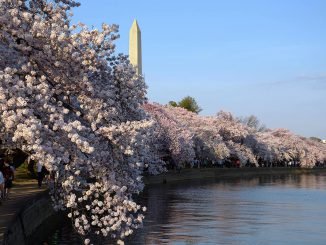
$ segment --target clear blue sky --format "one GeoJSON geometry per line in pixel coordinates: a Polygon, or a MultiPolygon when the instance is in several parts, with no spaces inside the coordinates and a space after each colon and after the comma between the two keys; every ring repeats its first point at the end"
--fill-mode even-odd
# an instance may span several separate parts
{"type": "Polygon", "coordinates": [[[100,27],[102,22],[119,24],[121,38],[117,43],[117,52],[128,53],[128,41],[129,29],[135,17],[138,21],[142,32],[143,68],[148,89],[149,100],[165,104],[171,100],[177,101],[187,95],[194,96],[203,110],[201,115],[213,115],[221,109],[229,111],[238,116],[255,115],[270,128],[284,127],[304,136],[315,136],[326,139],[326,0],[320,0],[201,0],[92,0],[81,0],[82,6],[75,10],[74,22],[80,21],[90,26],[100,27]]]}

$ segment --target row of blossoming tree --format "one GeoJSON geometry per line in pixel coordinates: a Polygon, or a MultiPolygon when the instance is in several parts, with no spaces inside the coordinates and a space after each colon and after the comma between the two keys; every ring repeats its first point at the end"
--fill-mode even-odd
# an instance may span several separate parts
{"type": "Polygon", "coordinates": [[[115,54],[114,40],[118,38],[117,27],[103,24],[101,30],[92,30],[81,24],[75,25],[71,24],[70,11],[79,4],[72,0],[0,0],[0,120],[1,140],[8,148],[19,149],[30,155],[31,159],[41,163],[55,175],[55,181],[51,188],[51,195],[55,208],[67,210],[76,230],[85,237],[85,244],[89,244],[91,238],[110,236],[119,242],[141,225],[145,208],[133,201],[132,195],[140,192],[143,188],[142,175],[145,168],[151,175],[164,171],[164,163],[161,157],[165,153],[178,164],[193,163],[195,159],[208,159],[223,160],[235,154],[242,162],[256,163],[259,158],[269,161],[298,158],[304,166],[311,166],[325,158],[325,149],[320,145],[291,134],[284,130],[269,131],[264,133],[255,133],[235,120],[231,114],[222,112],[215,117],[202,117],[182,109],[146,103],[146,85],[141,77],[137,77],[126,56],[115,54]]]}
{"type": "Polygon", "coordinates": [[[228,159],[237,159],[242,166],[247,165],[254,166],[278,166],[286,164],[290,162],[296,163],[302,167],[311,167],[326,162],[326,145],[322,143],[296,135],[285,129],[268,130],[260,131],[245,125],[230,113],[221,111],[215,116],[200,116],[195,113],[191,112],[179,107],[173,107],[168,105],[164,106],[157,104],[151,104],[147,103],[143,107],[151,116],[156,121],[158,138],[156,137],[157,143],[160,147],[162,156],[168,154],[173,162],[178,165],[192,164],[196,161],[202,162],[206,160],[213,162],[220,163],[228,159]]]}

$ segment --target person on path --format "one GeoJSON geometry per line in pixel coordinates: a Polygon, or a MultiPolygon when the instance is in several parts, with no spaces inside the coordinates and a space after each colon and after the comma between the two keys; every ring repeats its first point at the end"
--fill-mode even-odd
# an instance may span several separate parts
{"type": "Polygon", "coordinates": [[[8,198],[10,191],[10,190],[12,187],[12,183],[14,179],[14,172],[12,168],[8,163],[6,160],[3,169],[3,173],[5,180],[5,188],[4,193],[6,198],[8,198]]]}
{"type": "Polygon", "coordinates": [[[43,167],[43,165],[39,162],[37,162],[37,173],[38,187],[41,188],[43,179],[44,177],[44,172],[42,171],[43,167]]]}
{"type": "Polygon", "coordinates": [[[32,176],[32,178],[35,178],[36,180],[37,177],[34,169],[35,165],[35,161],[31,159],[30,155],[27,160],[28,165],[27,169],[28,169],[32,176]]]}
{"type": "Polygon", "coordinates": [[[5,185],[5,181],[4,176],[1,170],[0,171],[0,200],[4,198],[5,185]]]}
{"type": "Polygon", "coordinates": [[[43,179],[45,179],[45,182],[48,184],[50,177],[50,173],[44,165],[42,166],[42,170],[41,170],[43,174],[43,179]]]}

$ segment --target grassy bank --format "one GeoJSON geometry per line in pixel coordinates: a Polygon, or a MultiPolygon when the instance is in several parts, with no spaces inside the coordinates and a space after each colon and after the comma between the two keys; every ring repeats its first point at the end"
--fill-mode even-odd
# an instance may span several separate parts
{"type": "Polygon", "coordinates": [[[36,177],[35,175],[34,178],[30,172],[29,172],[27,163],[24,163],[18,167],[15,172],[15,182],[22,182],[35,181],[36,177]]]}
{"type": "Polygon", "coordinates": [[[271,175],[294,174],[312,174],[321,173],[326,174],[326,168],[237,168],[202,168],[200,169],[195,168],[191,169],[182,169],[180,173],[174,171],[165,173],[155,176],[147,176],[143,179],[146,185],[153,184],[158,184],[174,182],[179,181],[185,181],[197,179],[216,178],[239,177],[251,177],[265,175],[271,175]]]}

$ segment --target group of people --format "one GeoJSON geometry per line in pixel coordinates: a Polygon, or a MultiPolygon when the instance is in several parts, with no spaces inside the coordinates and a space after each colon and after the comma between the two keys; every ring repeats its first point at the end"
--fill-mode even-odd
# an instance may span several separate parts
{"type": "MultiPolygon", "coordinates": [[[[15,174],[15,168],[11,165],[7,159],[4,159],[0,157],[0,202],[8,198],[10,190],[12,187],[15,174]]],[[[38,163],[36,165],[37,173],[36,177],[34,171],[35,161],[31,164],[31,169],[28,169],[31,171],[32,175],[34,175],[38,181],[38,187],[41,188],[43,180],[46,178],[47,182],[49,180],[51,176],[48,170],[42,164],[38,163]]]]}
{"type": "Polygon", "coordinates": [[[14,171],[15,171],[14,167],[9,164],[7,160],[1,159],[0,160],[0,201],[4,199],[8,198],[10,189],[11,189],[13,180],[14,180],[14,171]]]}

